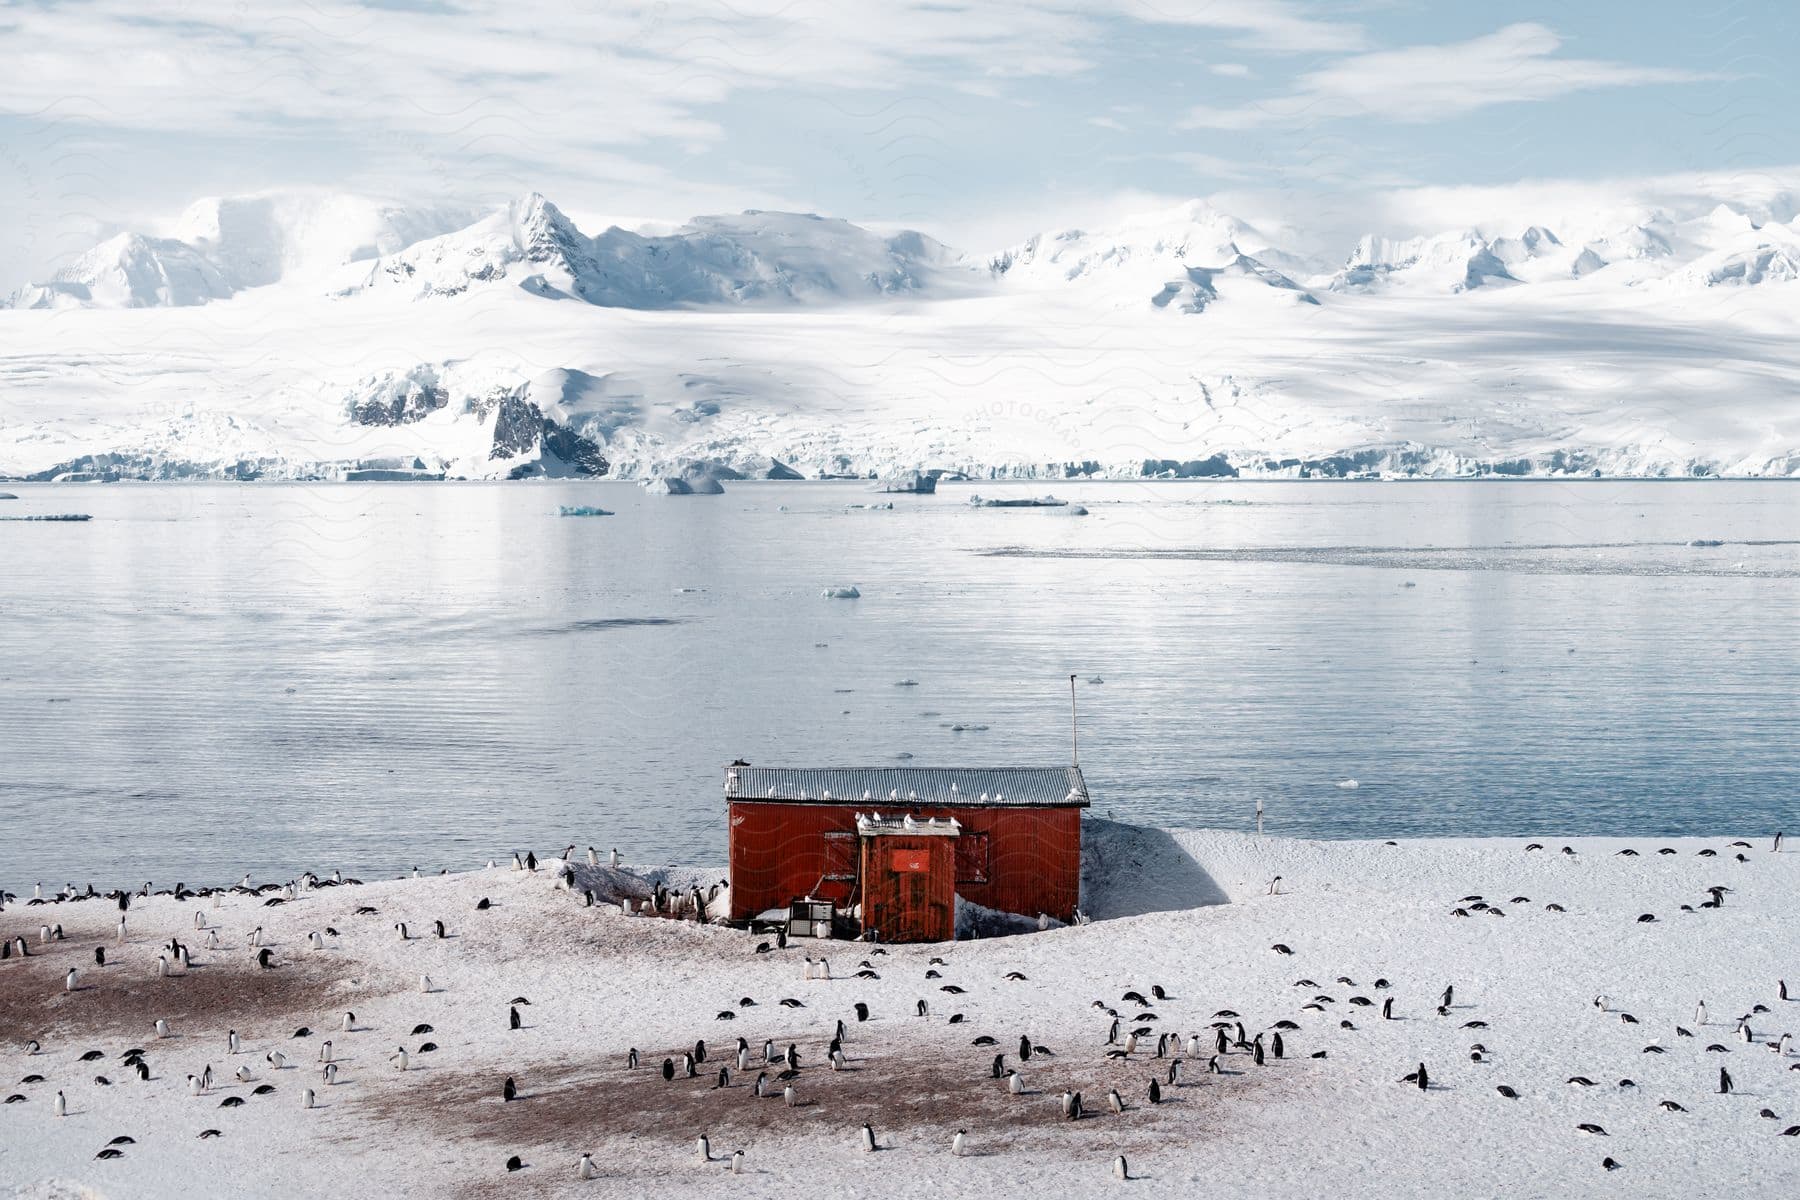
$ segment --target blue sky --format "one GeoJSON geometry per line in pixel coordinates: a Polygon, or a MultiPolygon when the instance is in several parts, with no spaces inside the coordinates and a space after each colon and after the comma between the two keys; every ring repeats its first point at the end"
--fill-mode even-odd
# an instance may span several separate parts
{"type": "Polygon", "coordinates": [[[1047,226],[1092,221],[1183,197],[1209,196],[1256,220],[1309,226],[1314,236],[1340,236],[1399,214],[1389,198],[1422,187],[1504,188],[1524,180],[1615,181],[1688,172],[1753,173],[1800,163],[1789,73],[1800,15],[1786,3],[1428,4],[1406,0],[1111,0],[1105,3],[767,0],[552,4],[529,0],[261,0],[256,4],[184,0],[151,11],[132,0],[0,3],[0,49],[11,66],[0,90],[0,282],[11,285],[86,247],[98,233],[168,217],[199,195],[299,186],[342,188],[407,199],[492,201],[534,187],[585,219],[667,217],[750,207],[788,207],[924,228],[960,245],[988,249],[1047,226]]]}

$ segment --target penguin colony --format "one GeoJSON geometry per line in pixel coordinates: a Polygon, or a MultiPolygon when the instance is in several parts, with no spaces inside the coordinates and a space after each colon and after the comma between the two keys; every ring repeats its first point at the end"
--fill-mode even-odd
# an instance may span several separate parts
{"type": "MultiPolygon", "coordinates": [[[[901,1030],[931,1030],[930,1075],[981,1089],[978,1114],[959,1113],[935,1133],[914,1114],[892,1132],[863,1106],[844,1105],[841,1144],[880,1159],[893,1148],[958,1157],[1006,1155],[1018,1129],[1068,1139],[1071,1155],[1122,1182],[1156,1174],[1154,1137],[1209,1088],[1229,1105],[1233,1088],[1262,1076],[1277,1082],[1335,1070],[1347,1042],[1386,1022],[1413,1051],[1388,1077],[1422,1104],[1472,1090],[1525,1110],[1552,1090],[1594,1099],[1593,1112],[1564,1126],[1567,1138],[1607,1140],[1597,1171],[1657,1170],[1629,1141],[1638,1110],[1670,1121],[1722,1103],[1770,1135],[1800,1138],[1800,1064],[1786,1026],[1800,1023],[1786,980],[1719,980],[1704,998],[1634,994],[1625,969],[1568,1023],[1567,1035],[1586,1045],[1627,1037],[1643,1042],[1644,1067],[1627,1077],[1599,1071],[1548,1080],[1516,1067],[1521,1037],[1489,1010],[1495,983],[1404,976],[1395,968],[1341,963],[1298,928],[1264,948],[1295,973],[1287,996],[1232,996],[1230,980],[1139,982],[1083,999],[1081,1019],[1053,1023],[1055,1047],[1041,1044],[1035,1012],[1008,999],[1031,994],[1031,978],[996,952],[962,965],[956,947],[896,947],[818,942],[812,952],[723,928],[716,935],[764,962],[793,965],[793,994],[739,995],[690,1015],[695,1037],[676,1045],[643,1044],[594,1067],[605,1086],[628,1094],[649,1120],[679,1089],[678,1111],[694,1113],[701,1094],[719,1115],[690,1133],[693,1165],[732,1174],[782,1170],[781,1123],[802,1121],[809,1136],[829,1137],[844,1078],[888,1071],[920,1045],[901,1030]],[[726,1036],[709,1022],[742,1019],[755,1027],[726,1036]],[[749,1121],[730,1106],[769,1105],[749,1121]]],[[[365,1101],[383,1068],[402,1087],[444,1061],[434,1024],[458,1017],[457,960],[462,931],[497,902],[383,923],[377,905],[352,903],[357,880],[306,876],[289,883],[194,889],[4,894],[5,971],[55,964],[44,1001],[57,1009],[24,1043],[0,1048],[6,1064],[27,1060],[0,1113],[7,1134],[35,1108],[63,1125],[91,1119],[93,1089],[170,1084],[190,1106],[195,1141],[230,1139],[234,1109],[282,1103],[291,1122],[365,1101]],[[184,979],[206,970],[282,973],[310,956],[328,963],[348,938],[386,927],[390,943],[433,945],[444,951],[387,988],[383,1019],[370,1021],[350,1008],[317,1010],[291,1028],[245,1019],[239,1029],[158,1017],[120,1048],[69,1031],[79,1005],[127,982],[167,989],[176,1012],[184,979]],[[105,898],[123,914],[102,939],[80,913],[105,898]],[[306,929],[276,928],[257,910],[291,905],[307,914],[306,929]]],[[[488,1103],[516,1108],[518,1145],[491,1164],[496,1176],[545,1171],[579,1180],[643,1178],[642,1167],[625,1169],[599,1145],[575,1154],[532,1140],[533,1064],[495,1075],[488,1103]]],[[[1649,928],[1682,918],[1728,920],[1746,877],[1727,875],[1631,926],[1649,928]]],[[[582,865],[569,849],[561,862],[522,855],[514,864],[591,908],[596,852],[582,865]]],[[[1568,911],[1522,894],[1490,897],[1469,893],[1445,903],[1446,921],[1568,911]]],[[[633,914],[705,920],[707,893],[654,886],[628,906],[633,914]]],[[[560,1019],[520,993],[493,1007],[492,1025],[519,1040],[560,1019]]],[[[124,1169],[139,1150],[131,1131],[98,1130],[93,1159],[124,1169]]],[[[1753,848],[1739,843],[1705,857],[1751,869],[1753,848]]],[[[1262,892],[1275,905],[1304,890],[1292,882],[1262,892]]],[[[613,919],[624,909],[610,898],[598,911],[613,919]]],[[[1526,855],[1562,853],[1533,842],[1526,855]]],[[[1617,854],[1654,864],[1649,853],[1617,854]]]]}

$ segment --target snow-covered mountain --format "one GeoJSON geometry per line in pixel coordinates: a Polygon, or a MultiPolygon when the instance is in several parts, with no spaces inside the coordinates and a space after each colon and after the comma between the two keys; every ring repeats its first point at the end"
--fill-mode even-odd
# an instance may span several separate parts
{"type": "Polygon", "coordinates": [[[1272,245],[1255,227],[1197,200],[1171,210],[1143,215],[1105,230],[1066,229],[1039,234],[990,258],[989,272],[1013,289],[1056,289],[1124,307],[1141,307],[1146,300],[1155,308],[1197,314],[1228,293],[1248,302],[1317,303],[1317,299],[1284,272],[1305,269],[1305,261],[1272,245]]]}
{"type": "Polygon", "coordinates": [[[16,291],[8,303],[15,308],[105,307],[184,307],[222,300],[243,290],[316,275],[344,264],[375,257],[468,223],[475,215],[464,207],[411,209],[342,194],[299,192],[199,199],[162,232],[122,232],[103,242],[43,282],[16,291]]]}
{"type": "Polygon", "coordinates": [[[420,298],[458,295],[470,289],[502,284],[548,298],[573,298],[609,308],[658,309],[711,304],[831,303],[920,291],[972,273],[954,252],[917,232],[887,238],[847,222],[801,214],[758,212],[700,218],[666,236],[645,236],[613,226],[592,239],[543,196],[534,193],[471,226],[379,258],[337,294],[389,289],[420,298]]]}
{"type": "Polygon", "coordinates": [[[769,211],[699,218],[656,234],[613,227],[591,235],[535,193],[481,215],[313,195],[204,200],[167,227],[115,235],[0,312],[0,477],[259,477],[808,476],[938,470],[978,476],[1800,474],[1800,203],[1779,191],[1543,213],[1370,234],[1336,256],[1312,257],[1201,201],[1100,227],[1042,232],[996,254],[968,257],[918,233],[878,232],[840,220],[769,211]]]}

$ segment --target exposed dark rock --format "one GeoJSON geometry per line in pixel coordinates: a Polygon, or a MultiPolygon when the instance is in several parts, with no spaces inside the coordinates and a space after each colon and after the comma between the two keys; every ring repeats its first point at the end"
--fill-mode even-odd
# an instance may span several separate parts
{"type": "Polygon", "coordinates": [[[1239,476],[1239,471],[1221,453],[1204,460],[1179,461],[1166,459],[1157,460],[1145,459],[1141,472],[1145,476],[1158,476],[1180,478],[1232,477],[1239,476]]]}
{"type": "Polygon", "coordinates": [[[448,394],[442,387],[426,385],[411,391],[404,391],[389,400],[371,398],[351,407],[351,416],[356,423],[366,426],[392,426],[412,423],[421,420],[432,412],[445,407],[448,402],[448,394]]]}

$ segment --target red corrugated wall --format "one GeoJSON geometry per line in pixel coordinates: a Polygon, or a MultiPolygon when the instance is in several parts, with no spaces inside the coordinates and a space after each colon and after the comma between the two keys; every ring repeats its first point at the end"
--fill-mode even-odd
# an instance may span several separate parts
{"type": "MultiPolygon", "coordinates": [[[[1069,921],[1079,901],[1081,842],[1081,808],[1071,806],[1019,808],[913,808],[906,811],[919,818],[956,817],[966,833],[961,842],[973,846],[972,834],[986,834],[988,847],[987,883],[959,880],[955,890],[964,898],[991,908],[1033,916],[1041,912],[1069,921]]],[[[849,904],[850,882],[820,882],[828,873],[828,833],[854,833],[857,806],[734,801],[728,804],[728,836],[732,918],[742,920],[810,893],[849,904]]],[[[829,862],[829,873],[843,874],[841,849],[836,862],[829,862]]]]}

